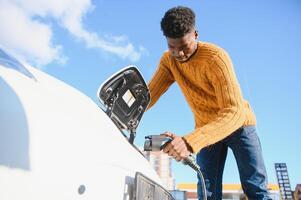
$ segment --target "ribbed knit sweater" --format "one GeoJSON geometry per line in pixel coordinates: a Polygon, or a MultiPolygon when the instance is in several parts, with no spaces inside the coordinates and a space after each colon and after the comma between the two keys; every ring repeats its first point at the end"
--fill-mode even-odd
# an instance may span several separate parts
{"type": "Polygon", "coordinates": [[[198,42],[198,47],[194,55],[184,62],[177,61],[168,51],[164,53],[160,60],[157,70],[148,84],[151,96],[151,101],[148,108],[152,107],[157,101],[161,95],[165,93],[172,83],[177,82],[189,105],[194,115],[195,123],[195,130],[183,136],[186,141],[191,147],[194,153],[207,146],[215,143],[225,138],[241,127],[256,124],[256,119],[248,102],[243,99],[239,84],[236,77],[231,60],[226,51],[219,47],[210,43],[198,42]]]}

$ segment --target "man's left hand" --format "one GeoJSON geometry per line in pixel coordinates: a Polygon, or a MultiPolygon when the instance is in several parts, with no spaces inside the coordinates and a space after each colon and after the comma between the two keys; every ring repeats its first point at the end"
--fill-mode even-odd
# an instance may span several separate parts
{"type": "Polygon", "coordinates": [[[163,152],[174,158],[175,160],[180,161],[188,157],[191,153],[190,147],[185,141],[183,138],[176,135],[170,132],[166,132],[162,134],[169,137],[173,140],[165,146],[163,150],[163,152]]]}

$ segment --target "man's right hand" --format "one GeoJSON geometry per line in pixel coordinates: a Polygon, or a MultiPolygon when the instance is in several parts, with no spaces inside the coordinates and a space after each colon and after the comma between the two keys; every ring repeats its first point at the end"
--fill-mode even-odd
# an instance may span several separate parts
{"type": "Polygon", "coordinates": [[[174,158],[175,160],[180,161],[181,161],[189,156],[192,152],[190,147],[185,141],[182,137],[176,135],[170,132],[166,132],[162,134],[164,135],[171,138],[173,140],[170,142],[164,147],[163,152],[174,158]]]}

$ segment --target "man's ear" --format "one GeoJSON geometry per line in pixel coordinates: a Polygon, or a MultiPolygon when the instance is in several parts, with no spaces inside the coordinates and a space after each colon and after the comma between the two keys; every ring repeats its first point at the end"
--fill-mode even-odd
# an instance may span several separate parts
{"type": "Polygon", "coordinates": [[[198,32],[199,31],[195,30],[195,39],[199,38],[198,37],[198,32]]]}

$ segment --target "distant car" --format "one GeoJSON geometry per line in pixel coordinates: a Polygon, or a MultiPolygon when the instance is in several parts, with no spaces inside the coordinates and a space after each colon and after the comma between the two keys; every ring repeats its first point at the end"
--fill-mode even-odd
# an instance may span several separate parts
{"type": "Polygon", "coordinates": [[[104,106],[105,112],[98,107],[91,99],[72,87],[41,71],[26,64],[21,63],[0,48],[0,200],[7,200],[72,200],[103,200],[154,199],[163,200],[172,198],[169,192],[161,186],[162,182],[138,149],[132,144],[136,129],[149,100],[148,91],[143,79],[135,67],[128,67],[116,74],[101,86],[98,95],[104,106]],[[125,129],[131,132],[130,138],[125,134],[121,134],[125,129]]]}

